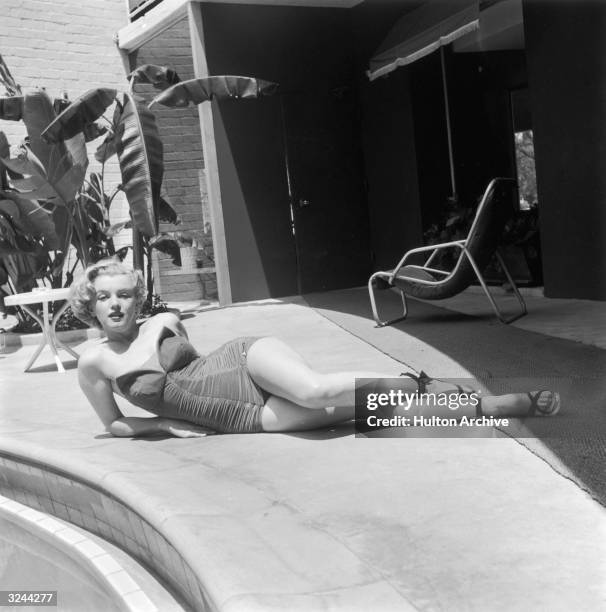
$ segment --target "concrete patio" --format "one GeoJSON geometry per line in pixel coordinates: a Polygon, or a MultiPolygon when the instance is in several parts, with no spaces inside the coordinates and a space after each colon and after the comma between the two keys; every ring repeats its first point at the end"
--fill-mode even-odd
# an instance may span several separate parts
{"type": "MultiPolygon", "coordinates": [[[[78,388],[73,360],[64,375],[58,375],[46,352],[31,373],[21,371],[33,347],[25,346],[1,356],[0,493],[65,518],[116,543],[156,571],[190,608],[201,610],[468,610],[597,610],[606,607],[606,515],[603,507],[581,488],[519,442],[493,432],[482,438],[366,438],[354,436],[351,424],[307,434],[222,435],[198,439],[118,439],[107,436],[78,388]]],[[[447,353],[400,328],[389,331],[408,357],[398,362],[389,354],[328,319],[301,298],[288,300],[246,304],[184,315],[183,320],[192,341],[203,354],[237,335],[276,335],[291,344],[321,371],[365,368],[390,372],[429,367],[440,376],[464,377],[474,375],[447,353]]],[[[356,328],[373,337],[380,333],[366,316],[348,314],[356,328]]],[[[142,414],[136,409],[124,406],[127,414],[142,414]]]]}

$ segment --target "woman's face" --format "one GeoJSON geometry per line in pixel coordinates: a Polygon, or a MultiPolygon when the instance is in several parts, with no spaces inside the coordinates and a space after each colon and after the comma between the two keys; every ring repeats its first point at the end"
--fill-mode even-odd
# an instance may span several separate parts
{"type": "Polygon", "coordinates": [[[130,275],[121,274],[117,275],[100,275],[94,280],[95,294],[93,313],[105,331],[128,332],[136,326],[138,311],[136,288],[130,275]]]}

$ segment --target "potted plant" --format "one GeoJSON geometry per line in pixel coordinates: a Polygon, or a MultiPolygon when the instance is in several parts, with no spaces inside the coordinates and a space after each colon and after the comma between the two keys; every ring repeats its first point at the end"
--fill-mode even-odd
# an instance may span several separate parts
{"type": "MultiPolygon", "coordinates": [[[[502,252],[515,280],[522,284],[535,286],[542,284],[542,270],[538,213],[538,208],[536,205],[527,209],[516,211],[506,223],[501,240],[502,252]]],[[[449,199],[445,207],[441,221],[432,225],[424,234],[425,244],[429,245],[464,239],[467,235],[475,214],[475,207],[469,207],[458,201],[449,199]]],[[[445,249],[437,254],[432,263],[436,268],[450,270],[454,266],[459,255],[459,251],[454,249],[445,249]]],[[[485,271],[486,280],[495,284],[505,283],[505,276],[495,259],[485,271]]]]}
{"type": "Polygon", "coordinates": [[[214,266],[214,260],[207,246],[207,234],[198,230],[187,230],[185,231],[178,231],[162,232],[155,237],[149,242],[149,246],[171,256],[173,264],[179,266],[184,270],[194,270],[207,262],[214,266]]]}

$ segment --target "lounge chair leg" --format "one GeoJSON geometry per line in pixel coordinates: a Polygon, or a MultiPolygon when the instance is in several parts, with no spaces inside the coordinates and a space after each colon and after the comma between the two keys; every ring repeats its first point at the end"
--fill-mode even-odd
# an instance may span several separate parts
{"type": "MultiPolygon", "coordinates": [[[[508,270],[505,268],[506,277],[515,289],[516,295],[523,305],[523,312],[508,318],[503,315],[489,289],[475,261],[466,248],[464,252],[468,258],[485,293],[498,319],[503,323],[508,324],[522,317],[526,312],[525,304],[508,270]]],[[[499,258],[499,262],[501,262],[503,258],[499,258]]]]}
{"type": "Polygon", "coordinates": [[[521,308],[521,312],[517,315],[509,319],[507,322],[510,323],[526,315],[527,313],[527,309],[526,304],[522,296],[505,263],[504,259],[498,249],[495,252],[498,261],[501,266],[512,289],[517,298],[521,308]]]}
{"type": "Polygon", "coordinates": [[[368,284],[368,288],[373,316],[376,323],[376,327],[382,327],[404,320],[407,316],[407,305],[405,293],[402,289],[398,288],[400,292],[403,306],[403,315],[389,320],[384,321],[380,319],[376,303],[375,290],[373,285],[373,281],[375,278],[383,278],[382,273],[375,273],[370,278],[368,284]]]}

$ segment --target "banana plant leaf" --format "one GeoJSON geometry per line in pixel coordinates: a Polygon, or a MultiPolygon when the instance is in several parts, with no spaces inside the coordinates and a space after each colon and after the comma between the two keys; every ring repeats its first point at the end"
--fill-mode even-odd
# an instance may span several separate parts
{"type": "Polygon", "coordinates": [[[13,224],[10,219],[6,217],[0,209],[0,254],[4,255],[20,252],[16,242],[16,231],[13,224]]]}
{"type": "Polygon", "coordinates": [[[3,211],[0,210],[0,254],[3,255],[3,264],[5,261],[5,256],[10,255],[18,257],[22,255],[26,261],[32,256],[34,257],[38,267],[43,264],[47,257],[47,252],[38,242],[23,234],[15,225],[12,218],[3,211]]]}
{"type": "MultiPolygon", "coordinates": [[[[30,158],[32,153],[37,158],[45,169],[45,173],[32,173],[47,179],[48,184],[52,186],[57,196],[61,200],[60,204],[66,204],[72,201],[83,184],[88,158],[85,154],[82,138],[70,143],[70,147],[74,152],[73,156],[65,142],[49,144],[42,139],[42,135],[49,123],[53,121],[55,117],[53,103],[44,90],[38,90],[25,96],[23,119],[27,129],[31,152],[26,154],[30,158]]],[[[27,194],[30,199],[34,198],[36,194],[27,194]]]]}
{"type": "Polygon", "coordinates": [[[170,256],[173,264],[179,266],[181,266],[180,246],[178,241],[173,237],[172,233],[165,233],[163,232],[154,237],[149,241],[148,245],[150,249],[156,249],[161,252],[170,256]]]}
{"type": "Polygon", "coordinates": [[[43,241],[43,245],[46,250],[58,250],[62,247],[59,237],[53,218],[52,213],[45,209],[35,202],[19,197],[15,192],[0,192],[0,212],[10,216],[13,223],[24,235],[34,239],[39,239],[43,241]]]}
{"type": "Polygon", "coordinates": [[[127,78],[134,83],[143,83],[152,84],[157,89],[163,90],[182,81],[175,71],[167,67],[150,64],[145,64],[137,68],[130,73],[127,78]]]}
{"type": "Polygon", "coordinates": [[[91,221],[96,225],[103,226],[105,219],[105,217],[101,203],[91,198],[86,194],[81,194],[81,202],[83,206],[86,213],[91,221]]]}
{"type": "Polygon", "coordinates": [[[5,158],[10,156],[10,146],[7,138],[4,132],[0,132],[0,158],[5,158]]]}
{"type": "Polygon", "coordinates": [[[65,144],[72,157],[73,163],[86,169],[88,165],[88,155],[84,133],[79,133],[72,138],[65,140],[65,144]]]}
{"type": "Polygon", "coordinates": [[[129,245],[128,245],[116,251],[115,256],[121,261],[123,261],[126,257],[128,253],[128,250],[133,248],[129,245]]]}
{"type": "Polygon", "coordinates": [[[3,159],[8,159],[10,156],[10,147],[7,139],[4,133],[0,131],[0,181],[2,184],[0,188],[4,189],[7,188],[6,180],[7,176],[14,180],[18,180],[23,178],[23,175],[10,169],[3,163],[3,159]]]}
{"type": "Polygon", "coordinates": [[[158,220],[176,225],[181,224],[182,220],[179,215],[173,207],[168,200],[161,196],[159,202],[157,212],[158,216],[158,220]]]}
{"type": "Polygon", "coordinates": [[[35,279],[39,277],[39,273],[45,266],[45,259],[44,254],[36,254],[20,251],[20,252],[3,256],[2,262],[9,275],[14,286],[18,292],[28,290],[35,285],[35,279]]]}
{"type": "Polygon", "coordinates": [[[1,55],[0,56],[0,83],[2,83],[10,96],[15,96],[21,94],[21,89],[12,76],[9,69],[1,55]]]}
{"type": "Polygon", "coordinates": [[[132,228],[132,221],[128,220],[127,221],[123,221],[112,225],[108,228],[104,232],[107,237],[112,238],[118,234],[125,229],[129,229],[132,228]]]}
{"type": "Polygon", "coordinates": [[[101,210],[105,209],[108,213],[113,198],[103,192],[103,183],[102,174],[94,172],[89,175],[86,188],[83,193],[87,195],[89,200],[93,200],[98,203],[101,210]]]}
{"type": "Polygon", "coordinates": [[[109,197],[102,190],[101,176],[97,173],[91,173],[85,189],[80,192],[78,203],[83,207],[89,218],[93,223],[102,227],[105,223],[106,215],[109,211],[109,207],[111,202],[109,197]]]}
{"type": "Polygon", "coordinates": [[[215,99],[219,100],[256,98],[274,94],[277,90],[279,84],[250,77],[223,75],[190,80],[181,82],[167,89],[153,99],[149,106],[157,103],[170,107],[187,107],[190,103],[196,105],[208,100],[215,99]]]}
{"type": "MultiPolygon", "coordinates": [[[[12,187],[20,191],[31,191],[39,188],[44,185],[44,179],[34,176],[28,176],[28,177],[16,179],[12,179],[11,182],[12,187]]],[[[53,197],[53,191],[51,188],[48,193],[47,198],[53,197]]]]}
{"type": "Polygon", "coordinates": [[[25,242],[16,236],[11,239],[7,238],[7,231],[10,227],[10,222],[0,214],[0,256],[2,259],[3,265],[5,265],[6,259],[10,256],[18,258],[22,258],[26,261],[29,260],[30,256],[35,255],[35,244],[25,242]]]}
{"type": "Polygon", "coordinates": [[[52,146],[42,140],[41,136],[46,127],[56,118],[52,100],[44,90],[39,89],[31,93],[26,94],[24,101],[23,116],[23,121],[26,127],[29,140],[28,144],[30,149],[43,166],[50,180],[55,175],[62,175],[73,165],[65,146],[62,142],[52,146]]]}
{"type": "Polygon", "coordinates": [[[108,126],[101,125],[97,122],[93,122],[85,126],[83,130],[83,134],[86,142],[91,142],[95,140],[108,132],[108,126]]]}
{"type": "Polygon", "coordinates": [[[8,215],[13,219],[13,222],[20,219],[20,213],[19,209],[15,203],[10,200],[2,199],[3,195],[2,193],[0,196],[0,212],[4,214],[5,216],[8,215]]]}
{"type": "Polygon", "coordinates": [[[88,91],[74,101],[46,127],[42,134],[42,138],[48,143],[56,143],[73,137],[83,131],[87,125],[96,121],[115,100],[117,93],[116,89],[106,88],[97,88],[88,91]]]}
{"type": "Polygon", "coordinates": [[[6,166],[2,163],[2,158],[10,158],[10,147],[6,135],[2,132],[0,132],[0,189],[4,190],[8,188],[8,181],[7,170],[6,166]]]}
{"type": "Polygon", "coordinates": [[[74,246],[83,265],[86,266],[90,264],[90,258],[93,254],[94,241],[91,233],[92,227],[90,226],[88,214],[82,207],[76,205],[67,211],[71,213],[71,225],[73,229],[71,244],[74,246]]]}
{"type": "Polygon", "coordinates": [[[116,143],[113,131],[110,131],[106,137],[96,150],[94,154],[95,159],[101,163],[103,163],[109,159],[117,153],[116,147],[116,143]]]}
{"type": "Polygon", "coordinates": [[[46,172],[44,167],[40,161],[26,145],[20,145],[18,157],[10,159],[8,158],[3,158],[2,161],[10,170],[21,175],[38,175],[45,174],[46,172]]]}
{"type": "Polygon", "coordinates": [[[87,189],[86,192],[95,197],[100,203],[102,200],[103,193],[102,186],[103,181],[101,174],[97,172],[92,172],[89,176],[87,189]]]}
{"type": "Polygon", "coordinates": [[[56,230],[59,246],[58,250],[66,254],[72,241],[72,238],[74,234],[74,229],[72,221],[72,216],[68,208],[69,207],[60,207],[56,206],[52,211],[53,222],[56,230]]]}
{"type": "Polygon", "coordinates": [[[150,237],[156,235],[156,218],[155,211],[159,200],[163,174],[163,147],[153,113],[143,104],[137,101],[129,94],[125,94],[119,115],[114,122],[116,126],[115,139],[122,179],[122,186],[126,195],[134,225],[145,236],[150,237]]]}
{"type": "MultiPolygon", "coordinates": [[[[20,196],[31,200],[48,199],[59,205],[65,205],[73,200],[77,192],[83,184],[86,169],[81,166],[73,164],[70,153],[64,148],[65,153],[72,165],[68,167],[63,175],[56,175],[54,180],[50,178],[41,162],[27,146],[23,145],[18,158],[10,159],[2,159],[3,164],[11,171],[30,176],[27,185],[35,185],[34,190],[19,192],[20,196]]],[[[63,167],[59,164],[53,164],[56,172],[63,167]]]]}
{"type": "Polygon", "coordinates": [[[22,120],[24,99],[22,96],[12,96],[10,97],[0,97],[0,119],[14,121],[22,120]]]}
{"type": "Polygon", "coordinates": [[[71,103],[70,99],[63,97],[65,98],[55,98],[53,102],[53,108],[56,116],[63,112],[71,103]]]}
{"type": "Polygon", "coordinates": [[[31,176],[23,179],[11,181],[13,187],[15,187],[20,195],[32,201],[39,200],[46,200],[53,201],[57,199],[57,194],[53,186],[43,177],[31,176]]]}

